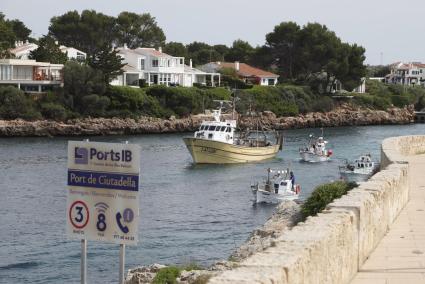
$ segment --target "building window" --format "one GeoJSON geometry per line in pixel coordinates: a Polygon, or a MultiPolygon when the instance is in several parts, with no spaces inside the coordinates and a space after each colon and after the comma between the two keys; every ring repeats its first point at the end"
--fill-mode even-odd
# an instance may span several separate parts
{"type": "Polygon", "coordinates": [[[275,84],[275,79],[268,79],[268,85],[270,86],[274,86],[275,84]]]}
{"type": "Polygon", "coordinates": [[[140,59],[140,70],[145,70],[145,59],[140,59]]]}
{"type": "Polygon", "coordinates": [[[85,60],[85,55],[79,52],[77,52],[76,57],[77,61],[80,61],[81,62],[85,60]]]}
{"type": "Polygon", "coordinates": [[[158,59],[153,59],[152,62],[152,67],[158,67],[159,63],[158,64],[158,59]]]}
{"type": "Polygon", "coordinates": [[[180,58],[180,65],[183,65],[184,64],[183,59],[184,58],[180,58]]]}
{"type": "Polygon", "coordinates": [[[9,65],[0,65],[0,80],[11,80],[11,66],[9,65]]]}

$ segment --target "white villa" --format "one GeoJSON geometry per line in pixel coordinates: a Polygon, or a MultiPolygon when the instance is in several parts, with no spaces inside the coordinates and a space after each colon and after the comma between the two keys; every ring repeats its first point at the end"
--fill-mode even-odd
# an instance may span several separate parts
{"type": "Polygon", "coordinates": [[[391,74],[386,75],[385,80],[386,84],[387,83],[406,85],[421,85],[425,86],[425,64],[418,62],[402,63],[404,62],[397,62],[390,65],[391,74]]]}
{"type": "MultiPolygon", "coordinates": [[[[29,59],[30,52],[38,48],[38,45],[34,43],[29,43],[28,41],[24,42],[20,41],[16,41],[18,42],[15,42],[15,48],[9,50],[17,59],[21,59],[25,60],[29,59]]],[[[63,53],[67,54],[68,59],[73,59],[77,60],[82,61],[86,59],[86,53],[74,48],[61,45],[60,44],[59,48],[63,53]]],[[[56,44],[58,44],[57,41],[56,44]]]]}
{"type": "Polygon", "coordinates": [[[0,59],[0,85],[13,85],[28,93],[32,92],[37,93],[45,92],[55,86],[63,86],[63,81],[62,70],[65,65],[59,64],[54,64],[43,62],[37,62],[34,60],[10,59],[0,59]]]}
{"type": "Polygon", "coordinates": [[[191,87],[196,83],[204,85],[208,84],[215,86],[217,81],[220,86],[220,73],[209,73],[193,68],[191,60],[189,66],[185,65],[184,61],[184,57],[175,57],[162,52],[161,48],[157,50],[153,48],[142,48],[130,49],[125,46],[118,49],[119,54],[123,59],[123,63],[127,64],[123,68],[124,73],[113,80],[110,85],[128,86],[139,87],[141,80],[145,80],[147,85],[158,85],[191,87]]]}

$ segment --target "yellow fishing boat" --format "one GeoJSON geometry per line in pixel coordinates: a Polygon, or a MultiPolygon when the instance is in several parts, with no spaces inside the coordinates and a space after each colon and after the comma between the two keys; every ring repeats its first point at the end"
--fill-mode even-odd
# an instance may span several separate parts
{"type": "Polygon", "coordinates": [[[277,154],[282,145],[283,138],[277,135],[275,143],[271,142],[266,134],[255,131],[240,133],[236,133],[236,120],[229,120],[221,121],[221,108],[213,111],[214,121],[204,121],[201,125],[199,129],[195,132],[193,137],[187,137],[183,139],[193,159],[194,163],[213,164],[221,164],[242,163],[258,161],[274,158],[277,154]]]}

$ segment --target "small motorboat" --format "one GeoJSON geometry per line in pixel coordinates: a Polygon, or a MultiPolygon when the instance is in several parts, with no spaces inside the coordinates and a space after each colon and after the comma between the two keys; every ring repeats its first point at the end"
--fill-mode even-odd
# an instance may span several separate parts
{"type": "Polygon", "coordinates": [[[313,136],[312,134],[309,135],[309,139],[308,144],[304,147],[299,149],[300,156],[302,161],[315,163],[317,162],[321,162],[328,161],[332,155],[334,151],[326,149],[326,144],[329,142],[323,139],[323,131],[322,129],[322,136],[318,137],[313,136]]]}
{"type": "Polygon", "coordinates": [[[379,164],[373,161],[370,154],[361,156],[353,162],[350,163],[346,160],[344,165],[339,167],[340,174],[343,179],[349,181],[358,182],[365,181],[377,171],[379,167],[379,164]]]}
{"type": "Polygon", "coordinates": [[[282,201],[287,200],[294,200],[298,199],[301,189],[300,185],[295,183],[295,178],[292,171],[286,170],[273,170],[269,168],[267,171],[267,180],[260,185],[257,181],[257,184],[251,185],[251,189],[254,196],[254,203],[267,203],[276,204],[282,201]]]}

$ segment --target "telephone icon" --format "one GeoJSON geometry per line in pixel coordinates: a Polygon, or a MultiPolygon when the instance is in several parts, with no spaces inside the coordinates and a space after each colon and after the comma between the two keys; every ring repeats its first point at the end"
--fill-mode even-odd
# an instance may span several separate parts
{"type": "Polygon", "coordinates": [[[123,225],[122,222],[122,216],[120,212],[119,211],[116,215],[116,218],[117,224],[120,229],[123,233],[127,234],[129,231],[128,227],[123,225]]]}

